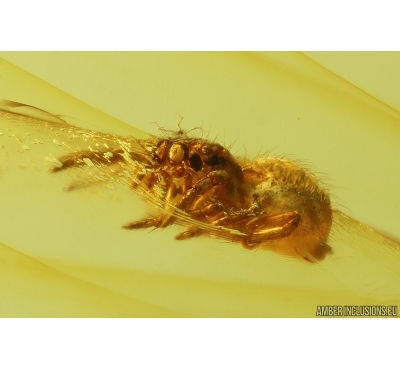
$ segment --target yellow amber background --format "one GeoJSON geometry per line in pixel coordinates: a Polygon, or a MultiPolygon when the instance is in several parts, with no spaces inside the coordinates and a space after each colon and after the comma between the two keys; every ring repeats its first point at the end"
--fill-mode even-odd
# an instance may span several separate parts
{"type": "MultiPolygon", "coordinates": [[[[252,156],[271,150],[271,155],[287,155],[306,161],[311,169],[327,175],[335,207],[358,220],[396,238],[400,238],[398,228],[400,196],[397,190],[400,177],[395,165],[399,154],[399,90],[394,85],[399,74],[398,53],[48,53],[1,53],[0,60],[0,97],[33,105],[56,114],[68,115],[94,129],[122,134],[140,135],[138,131],[125,127],[123,121],[143,131],[158,134],[152,122],[173,129],[182,115],[185,129],[202,125],[208,135],[227,145],[235,142],[231,151],[252,156]],[[35,76],[11,66],[10,61],[35,76]]],[[[348,249],[338,242],[337,253],[321,264],[313,264],[287,259],[264,251],[248,252],[236,245],[203,238],[185,242],[175,242],[172,237],[180,230],[175,227],[150,233],[146,230],[130,233],[120,229],[120,225],[146,215],[146,208],[127,191],[118,194],[119,202],[110,196],[88,191],[66,194],[61,188],[67,183],[65,178],[49,178],[47,172],[19,166],[20,159],[17,154],[15,168],[5,162],[1,166],[1,197],[0,242],[7,244],[1,247],[1,296],[0,316],[207,316],[315,317],[316,305],[399,304],[399,253],[393,248],[388,252],[377,239],[366,245],[358,234],[357,224],[342,232],[352,242],[348,249]]]]}

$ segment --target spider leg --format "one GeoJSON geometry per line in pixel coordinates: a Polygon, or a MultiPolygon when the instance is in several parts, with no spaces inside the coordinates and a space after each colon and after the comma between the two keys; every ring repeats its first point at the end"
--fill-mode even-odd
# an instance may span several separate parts
{"type": "Polygon", "coordinates": [[[184,240],[199,236],[203,234],[205,232],[196,226],[194,226],[189,228],[183,232],[176,235],[175,238],[177,240],[184,240]]]}
{"type": "Polygon", "coordinates": [[[105,149],[84,150],[67,154],[58,158],[59,164],[51,168],[49,172],[59,172],[71,168],[80,167],[86,165],[91,166],[110,165],[125,161],[127,162],[131,162],[135,160],[139,163],[149,163],[148,158],[135,152],[128,152],[122,148],[103,148],[105,149]]]}
{"type": "Polygon", "coordinates": [[[122,228],[129,230],[141,229],[146,228],[153,227],[158,228],[161,226],[162,222],[163,219],[154,217],[155,218],[147,218],[137,221],[123,225],[122,228]]]}
{"type": "Polygon", "coordinates": [[[225,215],[224,208],[223,204],[220,202],[214,202],[212,203],[207,205],[199,209],[185,211],[188,213],[194,218],[198,220],[203,220],[207,218],[209,219],[218,215],[222,213],[224,215],[225,215]]]}
{"type": "Polygon", "coordinates": [[[50,172],[56,172],[63,171],[69,168],[79,167],[85,165],[90,165],[91,162],[93,165],[98,164],[102,164],[117,163],[123,161],[124,159],[122,155],[123,151],[122,149],[106,150],[107,149],[91,151],[87,150],[67,154],[57,159],[62,164],[59,166],[55,166],[50,169],[50,172]]]}
{"type": "Polygon", "coordinates": [[[248,235],[240,240],[243,247],[248,249],[252,249],[258,246],[260,243],[271,240],[280,239],[288,236],[298,225],[300,221],[300,215],[296,212],[288,212],[270,216],[264,215],[260,215],[252,219],[240,230],[248,235]]]}
{"type": "MultiPolygon", "coordinates": [[[[223,171],[214,171],[209,173],[203,178],[195,183],[186,193],[174,206],[177,208],[185,211],[188,208],[193,204],[198,196],[203,194],[215,186],[219,186],[228,181],[228,175],[223,171]]],[[[132,229],[139,229],[151,227],[159,228],[163,228],[173,223],[175,220],[173,209],[171,206],[172,201],[176,195],[177,191],[176,186],[172,180],[169,184],[165,200],[166,209],[171,212],[166,216],[162,217],[148,218],[124,225],[123,228],[131,230],[132,229]]],[[[182,236],[178,239],[187,238],[195,236],[194,232],[192,231],[186,234],[183,232],[186,236],[182,236]]],[[[214,211],[215,213],[215,206],[214,211]]]]}
{"type": "Polygon", "coordinates": [[[185,196],[176,204],[176,207],[180,209],[185,211],[191,207],[194,203],[197,197],[204,194],[208,191],[214,187],[218,186],[222,186],[228,182],[229,180],[228,174],[224,171],[212,171],[204,177],[198,181],[187,191],[185,196]]]}
{"type": "Polygon", "coordinates": [[[230,226],[234,228],[240,228],[240,225],[244,223],[244,222],[248,222],[250,217],[250,221],[256,217],[261,211],[260,204],[256,201],[251,204],[249,208],[241,210],[223,214],[223,216],[213,221],[211,225],[217,226],[221,226],[226,225],[230,226]]]}
{"type": "MultiPolygon", "coordinates": [[[[171,224],[171,217],[172,216],[168,215],[167,216],[159,217],[147,218],[143,219],[123,225],[122,228],[129,230],[140,229],[152,227],[157,228],[163,228],[171,224]]],[[[175,191],[175,187],[171,186],[168,191],[167,194],[167,198],[175,191]]],[[[166,203],[166,208],[168,207],[168,203],[166,203]]]]}
{"type": "MultiPolygon", "coordinates": [[[[211,189],[217,186],[221,186],[228,181],[228,174],[224,171],[212,171],[203,178],[196,182],[186,193],[186,195],[181,198],[182,199],[175,204],[177,208],[185,211],[191,207],[199,196],[205,194],[211,189]]],[[[196,227],[194,228],[189,228],[187,231],[180,234],[175,237],[179,240],[185,239],[200,235],[203,232],[200,232],[200,228],[196,227]]],[[[207,212],[211,213],[220,210],[220,206],[218,205],[216,206],[207,208],[207,207],[202,208],[203,214],[203,218],[207,212]]],[[[170,224],[174,222],[175,218],[172,212],[168,217],[167,223],[170,224]]],[[[188,213],[190,214],[190,210],[188,213]]]]}
{"type": "MultiPolygon", "coordinates": [[[[198,220],[213,219],[211,218],[217,217],[221,214],[225,214],[223,205],[219,202],[215,202],[204,207],[203,208],[188,212],[192,217],[198,220]]],[[[199,236],[205,233],[206,231],[197,226],[193,226],[188,228],[183,232],[175,236],[175,240],[184,240],[199,236]]]]}

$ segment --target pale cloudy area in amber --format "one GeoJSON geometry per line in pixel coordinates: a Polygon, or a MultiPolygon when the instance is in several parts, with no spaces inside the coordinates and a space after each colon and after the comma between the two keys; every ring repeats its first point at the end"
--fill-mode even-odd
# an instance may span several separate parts
{"type": "MultiPolygon", "coordinates": [[[[93,189],[69,194],[61,191],[69,182],[68,175],[49,177],[47,163],[38,158],[7,157],[1,152],[1,197],[2,207],[0,235],[3,270],[1,285],[4,299],[0,314],[4,316],[292,316],[315,316],[316,305],[398,304],[400,282],[398,247],[372,233],[359,224],[336,212],[330,243],[335,253],[319,264],[311,264],[262,251],[246,251],[238,245],[206,238],[177,242],[174,237],[180,230],[176,226],[160,231],[122,231],[121,225],[146,215],[146,206],[121,186],[116,189],[93,189]]],[[[396,190],[400,175],[393,170],[393,159],[398,157],[399,115],[396,109],[396,91],[389,94],[392,100],[385,102],[384,85],[374,97],[374,83],[356,84],[366,78],[342,73],[339,67],[321,66],[323,56],[297,53],[24,53],[0,53],[1,98],[22,102],[59,114],[70,116],[75,124],[96,130],[125,135],[141,135],[121,122],[127,123],[142,131],[157,134],[154,122],[173,130],[182,115],[184,129],[201,126],[221,143],[230,146],[234,155],[256,156],[265,153],[301,160],[327,184],[333,196],[333,205],[342,212],[394,238],[399,238],[398,228],[400,197],[396,190]],[[48,84],[12,67],[6,60],[45,80],[48,84]]],[[[398,56],[385,53],[388,65],[393,65],[393,76],[398,72],[391,60],[398,56]]],[[[347,54],[337,54],[343,65],[347,54]]]]}

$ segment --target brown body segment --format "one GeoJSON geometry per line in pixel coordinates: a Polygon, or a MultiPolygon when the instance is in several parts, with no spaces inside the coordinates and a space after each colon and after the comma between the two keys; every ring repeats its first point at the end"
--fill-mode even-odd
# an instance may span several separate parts
{"type": "Polygon", "coordinates": [[[329,196],[311,173],[292,162],[276,158],[260,158],[244,168],[245,181],[252,183],[255,187],[254,193],[263,210],[268,214],[272,215],[287,212],[297,212],[300,218],[297,227],[286,237],[266,243],[261,243],[262,248],[270,249],[286,255],[299,256],[307,260],[313,261],[322,259],[332,251],[327,242],[332,222],[332,210],[329,196]]]}

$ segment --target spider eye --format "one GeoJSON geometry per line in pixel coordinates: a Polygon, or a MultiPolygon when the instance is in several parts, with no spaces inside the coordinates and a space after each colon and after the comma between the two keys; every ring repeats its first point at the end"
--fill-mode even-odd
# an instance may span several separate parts
{"type": "Polygon", "coordinates": [[[206,155],[210,154],[211,152],[211,148],[209,146],[205,145],[201,148],[201,152],[206,155]]]}
{"type": "Polygon", "coordinates": [[[192,154],[194,155],[190,156],[189,161],[190,165],[193,170],[197,172],[201,170],[203,166],[203,164],[200,155],[196,154],[192,154]]]}
{"type": "Polygon", "coordinates": [[[178,144],[173,144],[170,149],[168,155],[171,164],[178,164],[182,162],[185,158],[186,157],[187,149],[184,145],[178,144]]]}
{"type": "Polygon", "coordinates": [[[215,154],[210,158],[209,162],[211,165],[212,166],[216,166],[222,164],[222,162],[220,158],[217,154],[215,154]]]}

